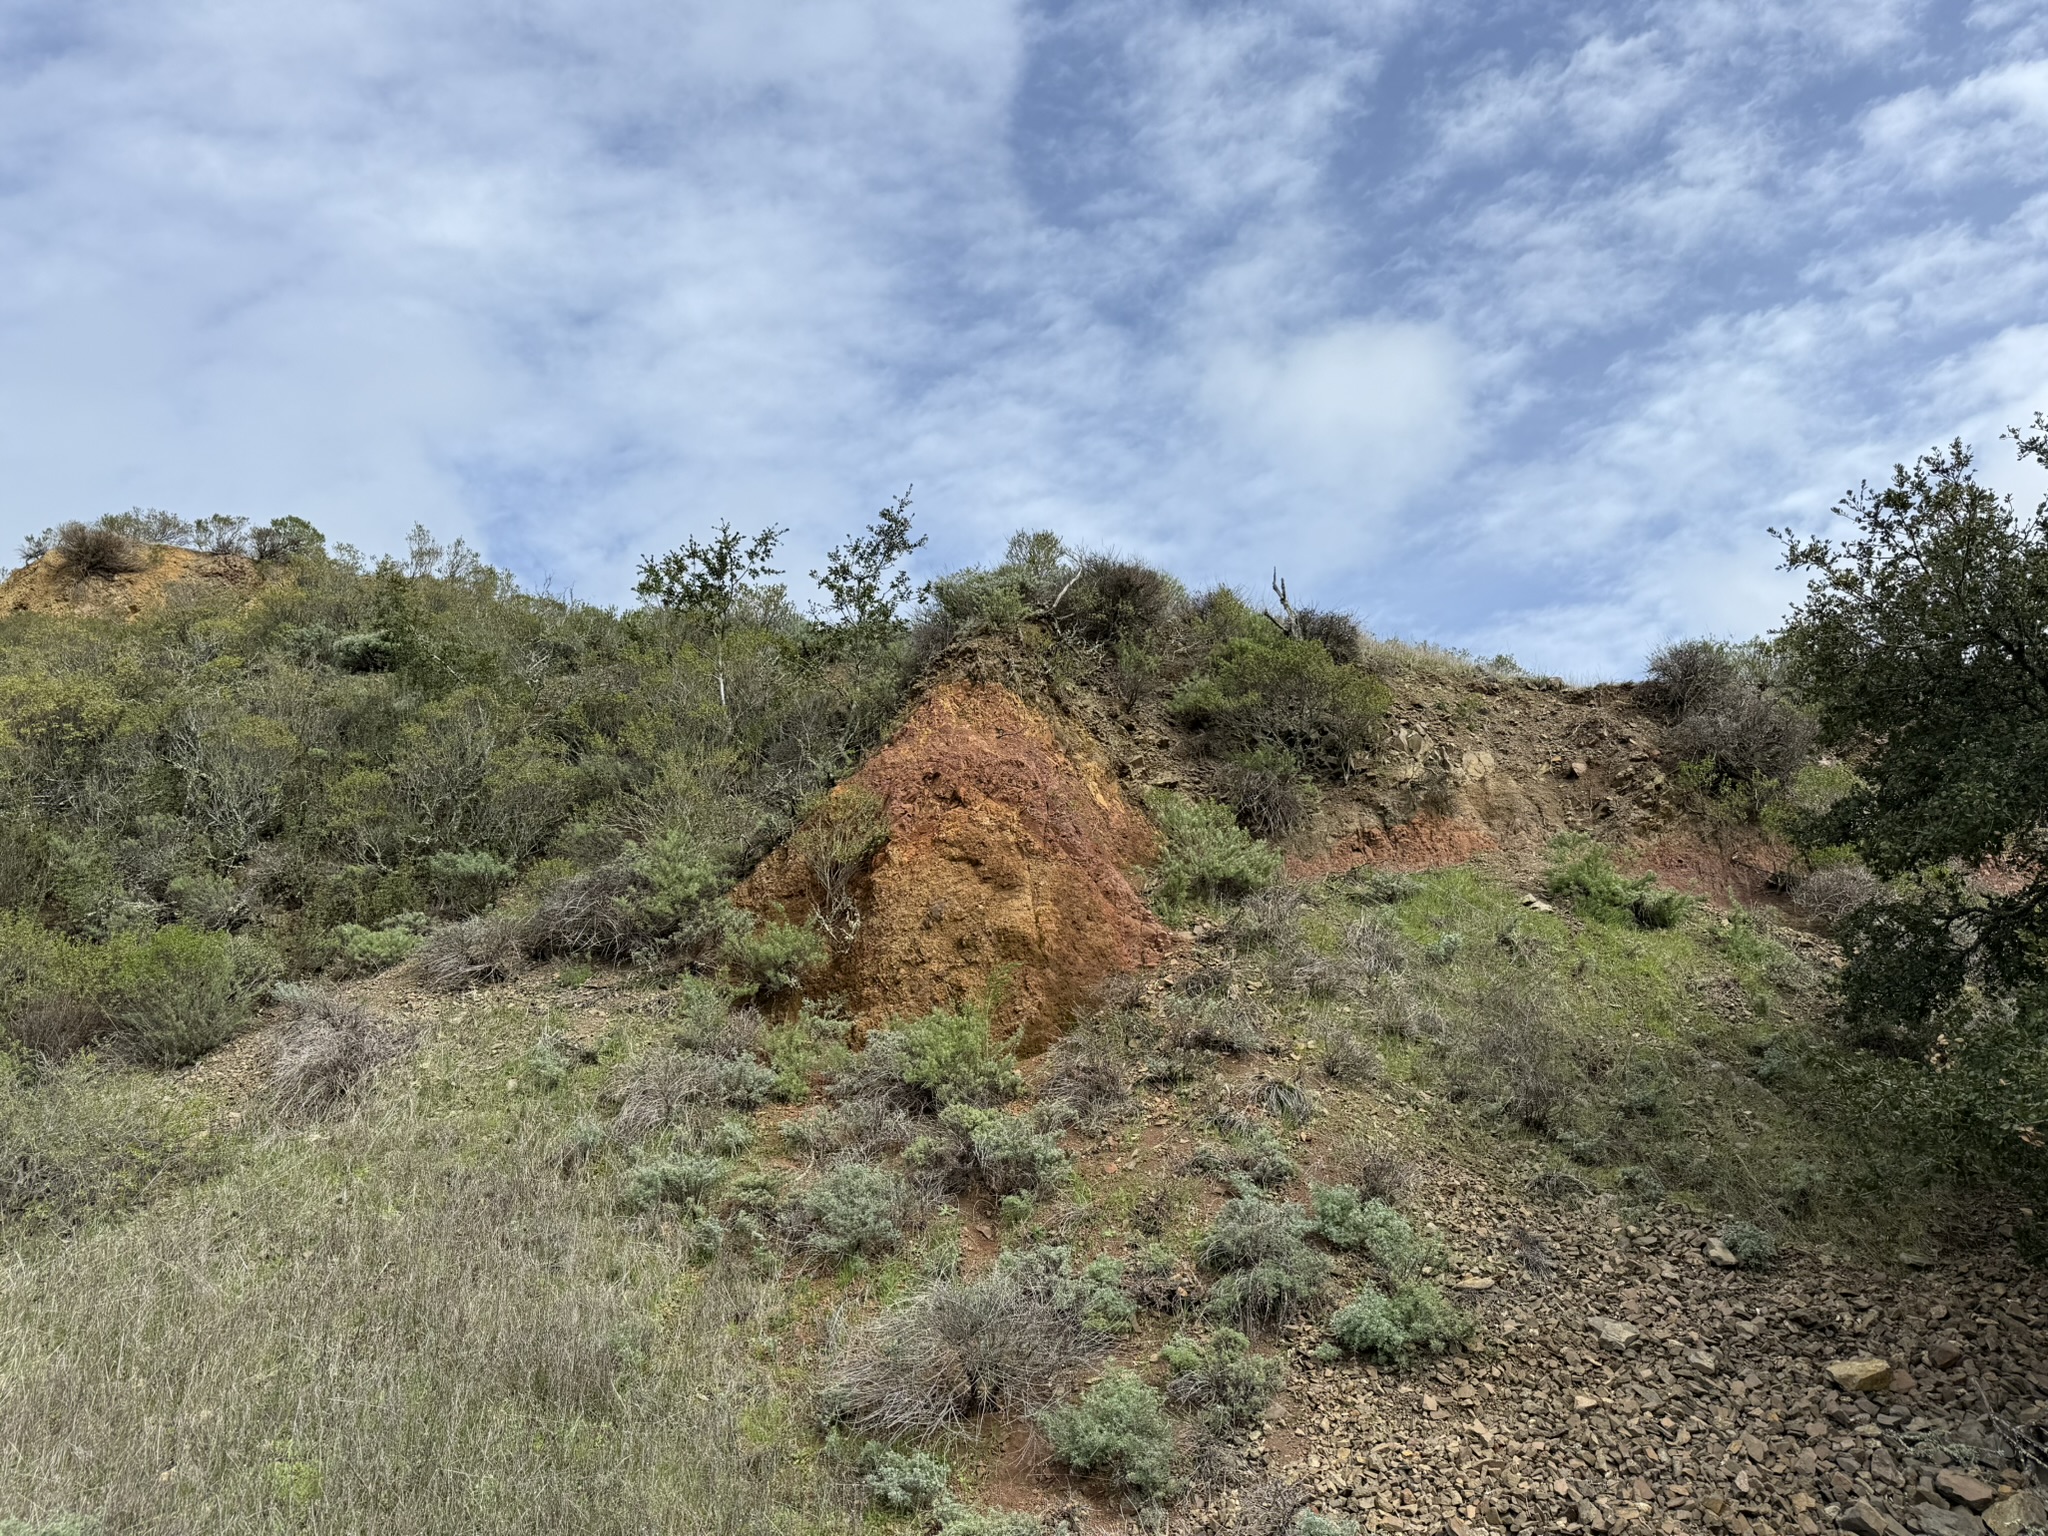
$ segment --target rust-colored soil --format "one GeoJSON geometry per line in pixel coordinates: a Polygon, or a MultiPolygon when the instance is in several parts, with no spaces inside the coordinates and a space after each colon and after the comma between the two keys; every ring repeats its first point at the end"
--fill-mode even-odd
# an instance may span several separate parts
{"type": "Polygon", "coordinates": [[[135,618],[162,608],[181,590],[205,592],[244,588],[254,579],[254,567],[247,559],[234,555],[208,555],[173,546],[153,546],[150,564],[141,571],[110,576],[79,576],[56,554],[48,554],[10,574],[0,585],[0,616],[18,612],[135,618]]]}
{"type": "Polygon", "coordinates": [[[1392,826],[1361,825],[1338,843],[1311,856],[1288,860],[1289,877],[1311,881],[1366,865],[1411,872],[1459,865],[1500,847],[1498,841],[1486,827],[1473,821],[1447,818],[1426,811],[1410,821],[1392,826]]]}
{"type": "MultiPolygon", "coordinates": [[[[1000,1022],[1022,1032],[1027,1051],[1053,1038],[1108,977],[1162,960],[1176,940],[1144,905],[1126,872],[1154,855],[1151,824],[1128,802],[1095,746],[1077,731],[1064,736],[1047,716],[997,684],[953,681],[932,688],[895,736],[837,794],[857,785],[882,798],[891,831],[857,895],[859,920],[811,991],[839,994],[865,1022],[916,1014],[984,994],[995,981],[1001,992],[1000,1022]]],[[[816,910],[818,898],[809,871],[786,848],[771,855],[740,887],[736,898],[747,910],[801,920],[816,910]]]]}

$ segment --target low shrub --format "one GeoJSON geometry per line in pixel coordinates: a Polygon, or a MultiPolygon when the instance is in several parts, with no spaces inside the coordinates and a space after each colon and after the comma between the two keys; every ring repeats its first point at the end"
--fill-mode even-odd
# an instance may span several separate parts
{"type": "Polygon", "coordinates": [[[1238,901],[1273,884],[1282,870],[1281,855],[1248,835],[1224,807],[1164,791],[1150,791],[1144,803],[1162,831],[1162,844],[1152,892],[1153,904],[1168,921],[1183,921],[1191,908],[1238,901]]]}
{"type": "Polygon", "coordinates": [[[138,572],[148,568],[152,556],[146,546],[101,522],[96,524],[70,521],[58,526],[50,546],[63,562],[68,572],[77,577],[107,577],[138,572]]]}
{"type": "Polygon", "coordinates": [[[1224,1178],[1235,1187],[1241,1182],[1256,1190],[1272,1190],[1285,1184],[1298,1174],[1299,1168],[1270,1127],[1254,1123],[1232,1131],[1221,1146],[1203,1146],[1192,1160],[1197,1170],[1224,1178]]]}
{"type": "Polygon", "coordinates": [[[1435,1286],[1423,1282],[1400,1286],[1391,1296],[1368,1284],[1346,1306],[1333,1315],[1327,1326],[1328,1335],[1341,1350],[1387,1366],[1405,1366],[1419,1349],[1438,1354],[1470,1337],[1471,1323],[1435,1286]]]}
{"type": "Polygon", "coordinates": [[[861,1457],[861,1483],[874,1503],[892,1513],[906,1514],[928,1509],[945,1496],[951,1477],[951,1467],[946,1461],[925,1451],[902,1452],[871,1443],[861,1457]]]}
{"type": "Polygon", "coordinates": [[[733,932],[726,937],[722,953],[736,974],[743,992],[764,1000],[782,996],[799,989],[805,974],[823,964],[829,956],[824,938],[813,927],[769,922],[753,932],[733,932]]]}
{"type": "Polygon", "coordinates": [[[1079,1401],[1044,1411],[1038,1421],[1057,1459],[1074,1470],[1101,1474],[1121,1489],[1151,1502],[1165,1496],[1172,1483],[1173,1429],[1160,1394],[1131,1370],[1113,1367],[1082,1395],[1079,1401]]]}
{"type": "Polygon", "coordinates": [[[1389,1141],[1365,1145],[1352,1156],[1351,1165],[1355,1172],[1354,1185],[1362,1196],[1392,1204],[1399,1203],[1418,1183],[1418,1174],[1413,1158],[1389,1141]]]}
{"type": "Polygon", "coordinates": [[[1320,1294],[1332,1274],[1329,1260],[1309,1247],[1305,1240],[1314,1228],[1309,1216],[1295,1205],[1241,1196],[1226,1203],[1199,1248],[1198,1259],[1204,1269],[1218,1278],[1210,1293],[1210,1311],[1224,1321],[1241,1324],[1285,1322],[1320,1294]]]}
{"type": "Polygon", "coordinates": [[[439,916],[467,917],[488,907],[517,874],[514,866],[489,851],[474,850],[461,852],[440,852],[429,855],[422,864],[439,916]]]}
{"type": "Polygon", "coordinates": [[[1188,604],[1185,589],[1172,577],[1140,563],[1107,555],[1084,556],[1070,582],[1050,608],[1055,625],[1063,636],[1113,650],[1120,646],[1155,647],[1178,621],[1188,604]]]}
{"type": "Polygon", "coordinates": [[[1324,1075],[1334,1082],[1347,1087],[1363,1086],[1380,1080],[1385,1075],[1385,1064],[1379,1052],[1351,1029],[1329,1024],[1316,1035],[1318,1049],[1317,1063],[1324,1075]]]}
{"type": "Polygon", "coordinates": [[[1239,825],[1256,838],[1284,840],[1312,822],[1320,806],[1320,792],[1302,774],[1299,766],[1282,748],[1266,745],[1224,760],[1213,767],[1208,778],[1217,800],[1231,808],[1239,825]]]}
{"type": "Polygon", "coordinates": [[[517,919],[498,914],[486,914],[438,928],[427,936],[417,951],[418,973],[429,986],[452,992],[506,980],[516,973],[522,960],[521,925],[517,919]]]}
{"type": "Polygon", "coordinates": [[[1305,1510],[1298,1511],[1287,1529],[1287,1536],[1357,1536],[1361,1528],[1359,1522],[1345,1518],[1328,1516],[1305,1510]]]}
{"type": "Polygon", "coordinates": [[[938,1510],[939,1522],[937,1536],[1056,1536],[1039,1516],[1024,1513],[978,1510],[952,1502],[938,1510]]]}
{"type": "MultiPolygon", "coordinates": [[[[999,1110],[984,1110],[962,1103],[948,1106],[940,1115],[940,1125],[954,1138],[959,1160],[971,1177],[996,1197],[1037,1192],[1062,1177],[1069,1161],[1042,1114],[1018,1115],[999,1110]]],[[[931,1164],[944,1155],[944,1148],[930,1145],[937,1138],[923,1138],[906,1152],[906,1161],[931,1164]],[[920,1154],[921,1144],[930,1149],[920,1154]]]]}
{"type": "Polygon", "coordinates": [[[818,1012],[807,1004],[800,1008],[796,1018],[764,1028],[759,1045],[775,1078],[772,1097],[785,1103],[800,1103],[809,1097],[814,1079],[829,1077],[843,1070],[851,1055],[845,1042],[849,1021],[829,1012],[818,1012]]]}
{"type": "Polygon", "coordinates": [[[1083,1126],[1098,1127],[1130,1102],[1134,1074],[1126,1042],[1101,1018],[1086,1022],[1057,1041],[1049,1052],[1049,1065],[1040,1090],[1045,1100],[1065,1106],[1083,1126]]]}
{"type": "Polygon", "coordinates": [[[751,927],[751,920],[735,912],[719,898],[725,879],[717,861],[684,832],[672,831],[626,847],[618,857],[598,867],[563,879],[548,888],[523,928],[523,943],[536,958],[578,956],[623,963],[642,953],[687,954],[713,951],[751,927]]]}
{"type": "Polygon", "coordinates": [[[828,934],[843,940],[858,922],[855,887],[891,834],[887,808],[881,797],[862,785],[846,783],[818,802],[803,819],[787,845],[790,856],[803,866],[810,877],[819,916],[828,934]]]}
{"type": "Polygon", "coordinates": [[[1196,1421],[1218,1437],[1238,1432],[1257,1423],[1287,1377],[1285,1356],[1252,1352],[1245,1334],[1222,1327],[1205,1343],[1178,1335],[1161,1353],[1172,1374],[1165,1389],[1168,1401],[1194,1410],[1196,1421]]]}
{"type": "Polygon", "coordinates": [[[1426,1267],[1441,1267],[1447,1259],[1441,1242],[1417,1233],[1406,1218],[1381,1199],[1367,1198],[1355,1186],[1318,1186],[1312,1193],[1316,1233],[1338,1249],[1363,1252],[1391,1278],[1409,1279],[1426,1267]]]}
{"type": "Polygon", "coordinates": [[[1551,845],[1552,862],[1546,877],[1546,893],[1570,906],[1575,913],[1590,920],[1609,923],[1630,923],[1640,928],[1657,929],[1676,927],[1690,905],[1690,897],[1659,886],[1654,876],[1624,877],[1615,870],[1608,850],[1583,835],[1566,835],[1555,840],[1551,845]]]}
{"type": "Polygon", "coordinates": [[[404,1032],[362,1006],[308,985],[284,984],[273,991],[285,1014],[270,1071],[270,1094],[277,1107],[288,1116],[312,1117],[332,1112],[358,1096],[377,1070],[402,1052],[408,1040],[404,1032]]]}
{"type": "Polygon", "coordinates": [[[879,1257],[891,1251],[902,1241],[901,1218],[909,1194],[901,1177],[891,1171],[854,1162],[834,1169],[800,1191],[784,1212],[784,1227],[810,1255],[831,1262],[879,1257]]]}
{"type": "Polygon", "coordinates": [[[425,914],[404,913],[374,928],[352,923],[339,924],[333,931],[336,955],[329,968],[339,976],[364,976],[388,969],[412,957],[424,943],[425,914]]]}
{"type": "Polygon", "coordinates": [[[1719,1232],[1720,1239],[1743,1267],[1754,1269],[1768,1268],[1776,1259],[1779,1251],[1778,1241],[1770,1232],[1748,1221],[1734,1220],[1723,1226],[1719,1232]]]}
{"type": "Polygon", "coordinates": [[[869,1035],[866,1054],[931,1107],[940,1110],[951,1104],[1000,1104],[1019,1095],[1025,1082],[1016,1065],[1016,1040],[993,1037],[993,1017],[986,1004],[968,1001],[957,1008],[936,1008],[924,1016],[869,1035]]]}
{"type": "Polygon", "coordinates": [[[719,1158],[703,1155],[683,1153],[643,1160],[628,1170],[620,1202],[626,1210],[643,1214],[665,1204],[701,1212],[707,1209],[710,1196],[726,1176],[729,1167],[719,1158]]]}
{"type": "Polygon", "coordinates": [[[1884,893],[1883,883],[1860,863],[1844,863],[1820,869],[1798,882],[1791,895],[1794,906],[1823,928],[1831,929],[1884,893]]]}
{"type": "Polygon", "coordinates": [[[836,1415],[870,1432],[889,1436],[934,1434],[979,1413],[997,1410],[1028,1414],[1049,1401],[1058,1379],[1094,1355],[1099,1345],[1083,1327],[1072,1296],[1063,1293],[1042,1262],[1002,1264],[975,1280],[938,1279],[872,1321],[851,1339],[827,1386],[826,1404],[836,1415]]]}
{"type": "Polygon", "coordinates": [[[1517,975],[1499,979],[1483,988],[1476,998],[1469,1023],[1452,1040],[1441,1063],[1450,1097],[1506,1116],[1530,1130],[1551,1130],[1586,1078],[1558,1019],[1560,1009],[1556,999],[1541,982],[1517,975]]]}
{"type": "Polygon", "coordinates": [[[174,1067],[189,1064],[241,1033],[251,1021],[257,1002],[278,968],[273,955],[250,940],[175,926],[157,929],[143,938],[106,946],[100,1005],[109,1017],[111,1038],[125,1054],[155,1066],[174,1067]]]}

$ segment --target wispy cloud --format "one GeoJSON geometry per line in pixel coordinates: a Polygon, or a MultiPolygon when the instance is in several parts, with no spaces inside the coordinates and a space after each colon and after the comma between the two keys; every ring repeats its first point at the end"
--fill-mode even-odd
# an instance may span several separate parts
{"type": "Polygon", "coordinates": [[[389,547],[415,519],[472,538],[523,574],[617,600],[634,557],[715,518],[792,524],[797,566],[912,479],[937,564],[986,557],[1024,523],[1152,554],[1199,580],[1258,580],[1277,562],[1313,601],[1576,674],[1625,671],[1667,634],[1767,626],[1784,600],[1765,525],[1817,519],[1844,486],[1959,430],[1979,437],[2047,402],[2048,202],[2037,145],[2048,111],[2048,43],[2030,7],[1979,4],[1961,29],[1938,7],[1761,0],[1502,8],[1120,0],[818,0],[777,7],[542,0],[453,8],[380,0],[298,9],[245,1],[19,0],[0,20],[0,535],[144,501],[194,513],[299,514],[369,547],[389,547]]]}

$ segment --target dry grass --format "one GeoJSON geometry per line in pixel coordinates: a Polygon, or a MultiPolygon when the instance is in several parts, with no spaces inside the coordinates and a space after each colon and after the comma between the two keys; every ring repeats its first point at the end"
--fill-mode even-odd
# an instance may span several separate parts
{"type": "Polygon", "coordinates": [[[102,577],[133,573],[146,569],[150,562],[150,552],[147,547],[111,529],[75,521],[62,524],[58,529],[53,547],[69,572],[78,577],[102,577]]]}
{"type": "Polygon", "coordinates": [[[128,1222],[16,1255],[0,1274],[0,1509],[34,1520],[96,1515],[112,1529],[157,1533],[389,1532],[544,1533],[852,1531],[851,1502],[819,1468],[794,1461],[786,1415],[746,1356],[769,1345],[762,1282],[720,1271],[684,1285],[679,1257],[625,1232],[598,1193],[558,1175],[541,1125],[469,1142],[450,1123],[355,1121],[323,1145],[293,1143],[211,1187],[207,1199],[169,1200],[128,1222]]]}
{"type": "Polygon", "coordinates": [[[275,992],[287,1011],[270,1074],[271,1099],[287,1117],[309,1118],[334,1111],[358,1096],[378,1069],[404,1050],[409,1037],[390,1023],[358,1005],[308,985],[279,986],[275,992]]]}
{"type": "Polygon", "coordinates": [[[438,929],[429,935],[416,956],[420,975],[429,985],[446,992],[507,980],[518,970],[522,957],[522,925],[516,920],[500,914],[486,914],[438,929]]]}

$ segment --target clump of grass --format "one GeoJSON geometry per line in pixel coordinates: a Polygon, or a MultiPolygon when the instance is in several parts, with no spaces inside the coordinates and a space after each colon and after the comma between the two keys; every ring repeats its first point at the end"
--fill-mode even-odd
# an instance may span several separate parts
{"type": "Polygon", "coordinates": [[[627,1211],[643,1214],[662,1206],[674,1206],[702,1214],[707,1206],[709,1197],[726,1176],[729,1168],[721,1159],[706,1155],[683,1153],[643,1160],[628,1172],[620,1202],[627,1211]]]}
{"type": "Polygon", "coordinates": [[[281,1112],[289,1116],[310,1117],[332,1112],[358,1096],[377,1070],[398,1055],[408,1043],[406,1034],[364,1007],[308,985],[286,984],[274,989],[285,1013],[270,1071],[270,1094],[281,1112]]]}
{"type": "Polygon", "coordinates": [[[1391,1296],[1368,1284],[1328,1321],[1327,1332],[1339,1350],[1386,1365],[1399,1366],[1409,1363],[1419,1349],[1438,1354],[1470,1337],[1471,1323],[1435,1286],[1419,1282],[1402,1285],[1391,1296]]]}
{"type": "Polygon", "coordinates": [[[1244,1430],[1260,1420],[1268,1403],[1284,1383],[1287,1369],[1285,1356],[1253,1352],[1245,1335],[1232,1329],[1218,1328],[1205,1343],[1181,1334],[1161,1350],[1171,1374],[1165,1391],[1170,1402],[1193,1409],[1198,1423],[1220,1437],[1244,1430]]]}
{"type": "Polygon", "coordinates": [[[1160,1394],[1129,1369],[1112,1368],[1075,1402],[1045,1411],[1038,1419],[1056,1458],[1076,1471],[1101,1473],[1117,1487],[1148,1501],[1162,1498],[1172,1485],[1173,1430],[1160,1394]]]}
{"type": "Polygon", "coordinates": [[[827,1406],[838,1416],[874,1434],[930,1435],[990,1410],[1030,1413],[1049,1401],[1059,1377],[1091,1358],[1099,1347],[1096,1335],[1084,1328],[1075,1293],[1042,1263],[1009,1263],[973,1280],[937,1279],[856,1332],[836,1366],[826,1394],[827,1406]]]}
{"type": "Polygon", "coordinates": [[[1016,1067],[1014,1042],[993,1037],[991,1012],[985,1004],[969,1002],[954,1010],[941,1009],[887,1030],[870,1032],[864,1049],[835,1080],[833,1092],[842,1099],[869,1097],[892,1100],[915,1112],[933,1112],[954,1104],[986,1106],[1012,1099],[1024,1085],[1016,1067]]]}
{"type": "Polygon", "coordinates": [[[1719,1232],[1720,1239],[1743,1267],[1755,1269],[1766,1268],[1777,1260],[1779,1249],[1778,1241],[1770,1232],[1749,1221],[1734,1220],[1723,1226],[1719,1232]]]}

